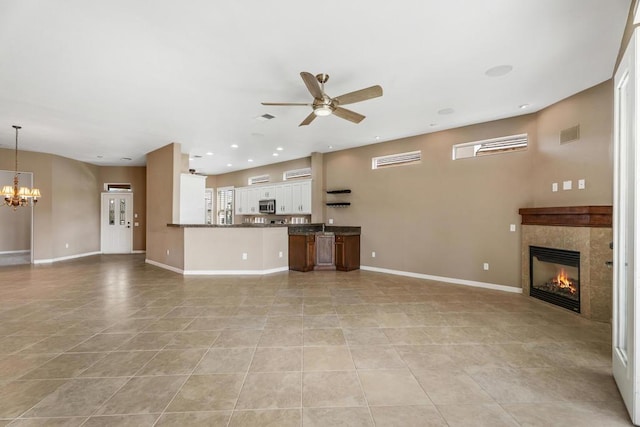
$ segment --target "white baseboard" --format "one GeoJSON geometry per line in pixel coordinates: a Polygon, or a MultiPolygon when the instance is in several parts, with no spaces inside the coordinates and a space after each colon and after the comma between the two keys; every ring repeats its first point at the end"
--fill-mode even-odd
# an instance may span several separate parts
{"type": "Polygon", "coordinates": [[[33,261],[33,264],[40,264],[51,263],[68,260],[85,257],[95,255],[99,255],[101,254],[100,250],[95,252],[91,252],[78,254],[67,256],[49,259],[38,259],[33,261]]]}
{"type": "Polygon", "coordinates": [[[184,270],[148,259],[144,259],[146,263],[184,275],[263,275],[286,271],[288,271],[289,267],[279,267],[271,269],[261,270],[184,270]]]}
{"type": "Polygon", "coordinates": [[[184,274],[183,270],[172,266],[157,262],[149,259],[145,259],[146,264],[147,263],[155,266],[161,268],[180,274],[184,274]]]}
{"type": "Polygon", "coordinates": [[[496,290],[514,293],[522,293],[522,288],[518,288],[514,287],[496,284],[453,278],[409,272],[368,266],[361,266],[360,269],[363,270],[389,274],[436,281],[481,288],[496,290]]]}
{"type": "Polygon", "coordinates": [[[271,274],[279,272],[287,271],[290,269],[287,267],[280,267],[276,268],[263,270],[186,270],[182,273],[185,275],[262,275],[271,274]]]}
{"type": "Polygon", "coordinates": [[[24,253],[28,253],[31,251],[27,249],[28,250],[23,250],[5,251],[0,251],[0,255],[18,254],[24,253]]]}

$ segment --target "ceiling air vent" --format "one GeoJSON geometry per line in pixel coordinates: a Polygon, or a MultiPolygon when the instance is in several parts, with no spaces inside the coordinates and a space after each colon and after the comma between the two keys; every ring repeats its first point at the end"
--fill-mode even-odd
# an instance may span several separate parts
{"type": "Polygon", "coordinates": [[[474,157],[478,157],[486,155],[506,153],[526,150],[528,146],[528,134],[514,135],[472,142],[457,144],[453,146],[453,160],[474,157]]]}
{"type": "Polygon", "coordinates": [[[311,175],[311,168],[302,168],[304,169],[299,169],[287,171],[283,173],[283,180],[287,180],[299,178],[310,177],[311,175]]]}
{"type": "Polygon", "coordinates": [[[421,161],[421,151],[412,151],[414,152],[409,152],[389,155],[377,157],[372,158],[372,169],[379,169],[388,167],[395,166],[407,165],[417,163],[421,161]]]}
{"type": "Polygon", "coordinates": [[[579,139],[579,125],[577,125],[563,130],[561,130],[560,135],[560,143],[562,144],[574,141],[579,139]]]}
{"type": "Polygon", "coordinates": [[[266,113],[260,116],[256,117],[256,120],[261,121],[266,121],[271,120],[275,118],[276,117],[270,114],[266,113]]]}
{"type": "Polygon", "coordinates": [[[267,183],[271,180],[269,175],[260,175],[262,176],[258,176],[250,177],[248,180],[248,185],[251,185],[263,183],[267,183]]]}

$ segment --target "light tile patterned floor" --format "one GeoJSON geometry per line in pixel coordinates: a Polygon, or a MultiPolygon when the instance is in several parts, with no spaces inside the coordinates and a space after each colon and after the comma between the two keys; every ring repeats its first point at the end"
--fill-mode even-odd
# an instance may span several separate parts
{"type": "Polygon", "coordinates": [[[610,325],[588,321],[520,295],[362,271],[340,272],[281,273],[262,277],[185,277],[144,264],[144,255],[126,256],[98,256],[50,265],[1,267],[3,281],[0,287],[0,426],[54,425],[59,426],[365,426],[624,426],[631,425],[610,373],[610,325]]]}

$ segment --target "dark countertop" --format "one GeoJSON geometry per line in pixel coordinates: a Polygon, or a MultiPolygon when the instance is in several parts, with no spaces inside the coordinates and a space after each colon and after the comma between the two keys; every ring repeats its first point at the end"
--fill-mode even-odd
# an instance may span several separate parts
{"type": "Polygon", "coordinates": [[[212,224],[173,224],[171,223],[166,225],[169,227],[186,228],[262,228],[285,227],[289,227],[293,224],[254,224],[249,223],[235,224],[226,225],[212,224]]]}
{"type": "MultiPolygon", "coordinates": [[[[289,227],[289,235],[303,235],[314,234],[322,231],[322,224],[291,224],[289,227]]],[[[332,232],[336,235],[361,235],[361,227],[357,226],[339,226],[325,225],[325,232],[332,232]]]]}
{"type": "MultiPolygon", "coordinates": [[[[288,227],[288,235],[303,235],[314,234],[322,231],[322,223],[300,224],[261,224],[243,223],[241,224],[222,225],[214,224],[167,224],[168,227],[183,228],[263,228],[288,227]]],[[[337,235],[361,235],[361,227],[349,226],[341,226],[325,225],[325,232],[332,232],[337,235]]]]}

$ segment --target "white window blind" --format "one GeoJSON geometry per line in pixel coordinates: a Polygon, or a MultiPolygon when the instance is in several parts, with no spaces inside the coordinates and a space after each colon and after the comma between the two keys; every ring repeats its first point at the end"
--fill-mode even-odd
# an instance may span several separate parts
{"type": "Polygon", "coordinates": [[[421,151],[414,151],[412,152],[408,152],[382,156],[372,158],[372,169],[379,169],[394,166],[402,166],[417,163],[421,161],[421,151]]]}
{"type": "Polygon", "coordinates": [[[499,154],[526,150],[528,146],[528,134],[521,134],[470,142],[453,145],[452,156],[453,160],[475,157],[494,154],[499,154]]]}

